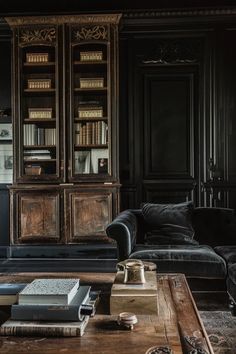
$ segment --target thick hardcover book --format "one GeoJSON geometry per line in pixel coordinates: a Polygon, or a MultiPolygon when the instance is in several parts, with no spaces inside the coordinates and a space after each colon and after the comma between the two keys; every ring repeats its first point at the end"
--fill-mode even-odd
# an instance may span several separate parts
{"type": "Polygon", "coordinates": [[[81,321],[85,317],[81,313],[81,305],[89,302],[90,294],[90,286],[80,286],[76,294],[73,299],[69,305],[47,305],[37,304],[29,305],[31,304],[19,305],[17,304],[12,306],[11,311],[11,320],[32,320],[55,321],[81,321]]]}
{"type": "Polygon", "coordinates": [[[18,293],[26,287],[27,283],[3,283],[1,284],[0,285],[0,305],[11,305],[17,302],[18,300],[18,293]]]}
{"type": "Polygon", "coordinates": [[[36,279],[26,286],[19,294],[19,304],[23,305],[24,304],[45,304],[52,305],[56,304],[63,305],[68,305],[76,294],[79,287],[79,279],[36,279]]]}
{"type": "Polygon", "coordinates": [[[7,336],[11,335],[16,336],[33,336],[56,337],[71,337],[82,336],[87,325],[89,320],[89,316],[85,316],[83,321],[69,322],[57,322],[35,321],[24,321],[8,320],[3,324],[1,325],[0,330],[0,335],[7,336]]]}

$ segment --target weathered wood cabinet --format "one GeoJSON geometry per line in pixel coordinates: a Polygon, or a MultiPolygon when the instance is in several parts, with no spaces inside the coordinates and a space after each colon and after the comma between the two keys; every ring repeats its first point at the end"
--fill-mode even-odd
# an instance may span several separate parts
{"type": "Polygon", "coordinates": [[[105,227],[118,212],[119,204],[118,151],[118,93],[118,27],[120,15],[113,14],[109,15],[98,15],[31,17],[5,18],[13,30],[13,109],[14,131],[14,183],[10,190],[11,198],[11,244],[38,243],[74,243],[105,239],[105,227]]]}

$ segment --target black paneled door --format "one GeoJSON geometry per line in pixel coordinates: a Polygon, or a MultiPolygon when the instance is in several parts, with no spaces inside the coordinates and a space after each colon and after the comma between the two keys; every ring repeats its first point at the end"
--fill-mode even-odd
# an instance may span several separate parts
{"type": "Polygon", "coordinates": [[[176,41],[171,40],[161,41],[156,40],[156,45],[146,43],[143,47],[145,54],[136,54],[135,62],[136,62],[134,78],[134,148],[137,194],[137,205],[143,201],[166,203],[173,203],[193,199],[197,205],[201,196],[201,170],[203,155],[202,137],[200,131],[202,125],[200,112],[201,108],[200,95],[201,76],[200,57],[200,42],[196,40],[191,41],[187,40],[176,41]]]}

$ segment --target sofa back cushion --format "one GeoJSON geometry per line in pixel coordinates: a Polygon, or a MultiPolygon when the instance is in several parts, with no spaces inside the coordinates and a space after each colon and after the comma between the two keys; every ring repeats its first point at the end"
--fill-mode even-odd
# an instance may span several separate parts
{"type": "Polygon", "coordinates": [[[192,216],[192,224],[195,231],[195,239],[201,244],[207,244],[212,246],[229,245],[236,245],[236,218],[235,214],[234,209],[226,208],[215,208],[213,207],[209,208],[199,207],[194,209],[192,216]]]}
{"type": "Polygon", "coordinates": [[[192,227],[191,220],[193,208],[193,202],[184,202],[186,203],[172,204],[161,204],[147,203],[142,206],[142,212],[144,220],[146,225],[147,231],[146,235],[147,243],[160,244],[158,243],[165,244],[183,244],[190,243],[194,236],[194,231],[192,227]]]}
{"type": "Polygon", "coordinates": [[[158,230],[154,230],[146,233],[145,242],[145,244],[152,245],[198,245],[200,244],[196,240],[185,235],[179,231],[178,229],[176,233],[173,229],[169,230],[167,229],[165,230],[162,229],[158,230]]]}

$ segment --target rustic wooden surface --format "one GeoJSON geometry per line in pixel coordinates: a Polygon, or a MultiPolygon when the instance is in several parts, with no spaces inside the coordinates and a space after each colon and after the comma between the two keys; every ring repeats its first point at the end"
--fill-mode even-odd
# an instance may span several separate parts
{"type": "Polygon", "coordinates": [[[78,353],[87,354],[109,354],[113,353],[122,354],[145,354],[148,349],[153,346],[170,346],[175,354],[179,354],[183,353],[180,341],[180,335],[190,336],[196,336],[202,344],[209,354],[214,354],[211,348],[196,307],[184,276],[180,274],[161,275],[157,275],[158,291],[158,316],[138,315],[138,322],[135,326],[133,331],[121,329],[116,322],[117,316],[111,316],[108,314],[109,308],[109,290],[114,279],[114,274],[108,273],[99,274],[93,273],[62,273],[58,274],[52,273],[19,273],[17,274],[0,274],[0,282],[27,282],[40,277],[79,277],[82,283],[90,283],[102,289],[101,301],[95,318],[91,319],[83,337],[71,338],[12,337],[0,337],[0,352],[6,354],[30,353],[45,354],[57,354],[61,353],[74,354],[78,353]]]}
{"type": "Polygon", "coordinates": [[[32,237],[42,235],[42,237],[52,237],[56,238],[57,236],[56,214],[58,199],[58,197],[53,195],[52,196],[48,195],[38,196],[40,195],[25,195],[21,197],[20,203],[21,215],[21,228],[20,233],[22,240],[23,238],[32,237]]]}
{"type": "Polygon", "coordinates": [[[73,231],[72,238],[75,237],[97,235],[105,235],[105,227],[111,220],[111,216],[108,211],[111,210],[111,194],[89,194],[73,193],[71,196],[71,201],[72,205],[71,210],[73,211],[72,218],[72,227],[73,231]]]}

